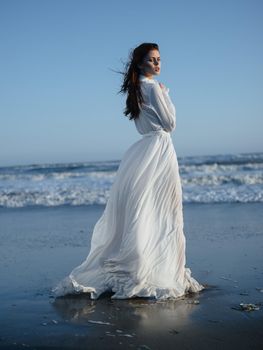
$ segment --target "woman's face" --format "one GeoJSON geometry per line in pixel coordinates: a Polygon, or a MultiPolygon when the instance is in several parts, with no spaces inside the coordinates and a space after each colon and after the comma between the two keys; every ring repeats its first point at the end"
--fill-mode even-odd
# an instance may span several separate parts
{"type": "Polygon", "coordinates": [[[160,54],[158,50],[156,49],[152,49],[154,50],[149,51],[147,55],[145,57],[141,66],[140,64],[139,67],[141,69],[141,73],[150,78],[154,75],[158,75],[160,74],[161,64],[160,54]]]}

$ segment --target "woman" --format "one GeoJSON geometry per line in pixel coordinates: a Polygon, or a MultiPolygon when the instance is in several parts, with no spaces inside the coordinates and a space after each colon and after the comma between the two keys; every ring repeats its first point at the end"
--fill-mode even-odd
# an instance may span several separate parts
{"type": "Polygon", "coordinates": [[[205,288],[191,276],[191,270],[185,267],[185,238],[183,230],[182,192],[177,159],[170,133],[176,128],[176,113],[175,108],[169,96],[169,89],[154,79],[160,72],[161,63],[158,45],[153,43],[144,43],[134,49],[126,66],[123,83],[120,92],[127,93],[126,107],[124,114],[134,120],[135,126],[142,137],[125,151],[117,172],[104,212],[94,227],[90,251],[85,261],[77,267],[63,280],[53,290],[57,296],[73,293],[90,293],[91,299],[97,299],[105,291],[114,292],[110,299],[125,299],[135,297],[153,297],[157,299],[174,299],[182,296],[187,292],[198,292],[205,288]]]}

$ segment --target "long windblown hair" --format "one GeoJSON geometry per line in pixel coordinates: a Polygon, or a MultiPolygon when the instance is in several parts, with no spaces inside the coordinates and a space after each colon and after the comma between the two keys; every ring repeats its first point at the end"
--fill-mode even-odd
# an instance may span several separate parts
{"type": "Polygon", "coordinates": [[[129,120],[138,118],[140,111],[140,104],[143,103],[143,99],[141,91],[139,76],[141,73],[140,67],[138,66],[142,64],[144,59],[148,52],[155,49],[159,51],[158,45],[154,43],[143,43],[130,52],[129,58],[127,63],[126,63],[124,72],[120,72],[124,76],[120,91],[118,93],[127,93],[126,104],[124,111],[125,116],[129,116],[129,120]]]}

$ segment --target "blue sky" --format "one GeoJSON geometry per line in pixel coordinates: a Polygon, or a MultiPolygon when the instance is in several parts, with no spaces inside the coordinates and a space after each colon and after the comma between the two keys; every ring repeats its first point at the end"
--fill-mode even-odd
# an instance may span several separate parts
{"type": "Polygon", "coordinates": [[[125,96],[118,93],[121,83],[121,76],[112,70],[122,70],[130,51],[143,42],[154,42],[159,44],[162,63],[161,74],[156,79],[170,88],[170,95],[177,108],[177,126],[172,136],[177,155],[182,156],[263,151],[263,105],[262,93],[263,77],[262,18],[263,2],[259,0],[226,0],[134,1],[34,0],[0,0],[0,63],[1,71],[0,92],[1,96],[0,113],[0,166],[21,164],[120,159],[128,147],[140,138],[133,122],[123,115],[125,96]]]}

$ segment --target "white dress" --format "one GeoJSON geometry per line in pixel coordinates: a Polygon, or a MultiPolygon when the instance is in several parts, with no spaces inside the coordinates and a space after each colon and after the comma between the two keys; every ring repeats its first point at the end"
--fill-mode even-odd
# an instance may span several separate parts
{"type": "Polygon", "coordinates": [[[191,270],[185,266],[185,238],[183,229],[182,191],[177,158],[170,133],[176,128],[176,112],[175,107],[170,98],[168,88],[162,89],[156,80],[140,75],[141,88],[144,99],[139,118],[134,120],[136,128],[142,137],[126,150],[120,164],[103,213],[95,225],[92,234],[90,251],[85,261],[62,280],[52,290],[56,296],[79,293],[90,293],[90,299],[96,299],[105,291],[114,292],[110,299],[125,299],[133,297],[152,297],[158,299],[174,299],[182,296],[187,292],[198,292],[205,288],[191,276],[191,270]]]}

